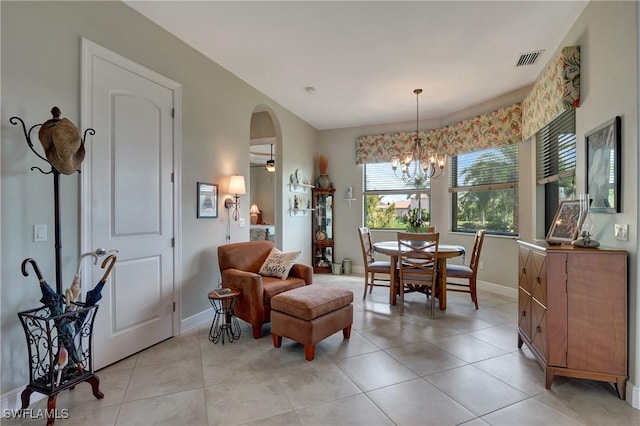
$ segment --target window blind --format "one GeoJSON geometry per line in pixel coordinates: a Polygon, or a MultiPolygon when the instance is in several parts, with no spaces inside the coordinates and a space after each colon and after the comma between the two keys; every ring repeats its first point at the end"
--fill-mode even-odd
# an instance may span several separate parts
{"type": "Polygon", "coordinates": [[[468,153],[458,155],[451,158],[450,192],[477,191],[511,188],[517,187],[518,181],[518,151],[519,145],[515,144],[468,153]]]}
{"type": "MultiPolygon", "coordinates": [[[[365,192],[375,192],[377,193],[392,192],[396,193],[401,192],[405,193],[420,192],[430,189],[430,180],[427,179],[426,185],[418,189],[413,182],[408,183],[404,183],[402,179],[395,176],[390,164],[391,163],[386,162],[382,163],[369,163],[365,164],[365,174],[364,172],[365,183],[364,188],[365,192]]],[[[399,177],[401,173],[398,168],[397,172],[399,177]]]]}
{"type": "Polygon", "coordinates": [[[561,179],[575,174],[576,160],[575,109],[571,109],[564,112],[546,126],[536,133],[536,174],[537,184],[541,185],[561,179]]]}

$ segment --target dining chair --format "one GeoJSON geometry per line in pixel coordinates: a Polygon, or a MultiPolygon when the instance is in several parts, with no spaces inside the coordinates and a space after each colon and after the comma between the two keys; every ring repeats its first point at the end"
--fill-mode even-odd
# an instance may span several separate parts
{"type": "Polygon", "coordinates": [[[390,288],[390,278],[381,279],[376,277],[376,274],[384,274],[390,277],[391,271],[391,261],[382,261],[374,259],[373,245],[370,230],[368,227],[358,227],[358,234],[361,245],[365,271],[365,283],[363,299],[366,299],[367,288],[371,294],[373,287],[386,287],[390,288]]]}
{"type": "Polygon", "coordinates": [[[398,232],[397,236],[398,244],[398,248],[401,253],[399,260],[399,283],[400,315],[404,315],[404,302],[405,284],[414,287],[422,287],[429,296],[431,303],[431,319],[435,318],[435,287],[437,283],[437,262],[439,238],[439,233],[408,233],[398,232]]]}
{"type": "Polygon", "coordinates": [[[452,278],[466,280],[466,282],[447,282],[447,291],[462,292],[470,293],[472,300],[478,310],[477,287],[477,275],[481,250],[483,245],[486,230],[478,230],[475,235],[474,243],[469,265],[447,264],[446,269],[446,275],[447,279],[452,278]]]}

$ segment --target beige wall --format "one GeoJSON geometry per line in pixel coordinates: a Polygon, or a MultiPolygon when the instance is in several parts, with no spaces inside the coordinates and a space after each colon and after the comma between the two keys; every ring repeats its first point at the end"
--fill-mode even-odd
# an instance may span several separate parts
{"type": "MultiPolygon", "coordinates": [[[[121,2],[2,2],[1,6],[2,98],[1,128],[2,132],[2,204],[1,335],[1,389],[6,392],[25,386],[28,381],[26,344],[16,313],[39,305],[40,292],[34,277],[22,277],[19,265],[25,257],[35,257],[48,281],[54,282],[53,213],[52,178],[29,170],[40,161],[29,151],[19,128],[9,124],[9,116],[20,116],[29,126],[45,121],[53,104],[59,106],[65,116],[80,126],[80,39],[84,37],[182,84],[182,193],[181,252],[183,277],[178,277],[176,285],[182,296],[182,321],[211,309],[205,294],[218,283],[217,246],[225,243],[227,214],[221,202],[227,195],[227,176],[237,173],[249,176],[249,131],[251,115],[256,107],[269,111],[276,119],[278,147],[277,161],[289,176],[290,171],[300,166],[312,171],[317,133],[312,127],[262,94],[142,16],[121,2]],[[218,183],[221,199],[219,220],[197,220],[195,211],[196,181],[218,183]],[[48,224],[49,240],[44,243],[32,243],[32,224],[48,224]]],[[[61,177],[63,287],[68,286],[76,269],[79,250],[79,201],[80,181],[78,175],[61,177]]],[[[304,250],[309,264],[310,219],[276,217],[283,250],[304,250]]],[[[234,221],[231,231],[233,241],[248,240],[249,227],[241,228],[234,221]]],[[[276,176],[276,204],[282,213],[284,203],[281,173],[276,176]]],[[[241,197],[242,215],[248,222],[250,193],[241,197]]]]}

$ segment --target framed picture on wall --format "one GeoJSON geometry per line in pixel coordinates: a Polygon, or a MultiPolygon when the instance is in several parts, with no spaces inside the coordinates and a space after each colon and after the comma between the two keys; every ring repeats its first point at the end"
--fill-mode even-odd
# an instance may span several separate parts
{"type": "Polygon", "coordinates": [[[197,218],[218,218],[218,185],[209,183],[197,182],[197,218]]]}
{"type": "Polygon", "coordinates": [[[551,244],[570,243],[576,239],[581,225],[580,208],[580,200],[566,200],[560,202],[553,221],[546,238],[546,241],[551,244]]]}
{"type": "Polygon", "coordinates": [[[612,213],[621,212],[620,194],[621,178],[620,172],[621,158],[620,154],[621,146],[621,119],[619,115],[585,134],[587,154],[587,191],[591,200],[592,200],[590,210],[594,212],[612,213]]]}

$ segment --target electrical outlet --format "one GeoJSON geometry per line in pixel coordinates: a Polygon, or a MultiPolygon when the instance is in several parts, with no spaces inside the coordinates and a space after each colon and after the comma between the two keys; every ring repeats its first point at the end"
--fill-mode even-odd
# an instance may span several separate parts
{"type": "Polygon", "coordinates": [[[479,264],[479,268],[480,270],[484,270],[484,261],[480,261],[479,264]]]}
{"type": "Polygon", "coordinates": [[[239,223],[239,227],[245,227],[245,219],[243,218],[239,218],[238,223],[239,223]]]}
{"type": "Polygon", "coordinates": [[[628,228],[628,224],[615,224],[614,227],[614,235],[615,239],[622,241],[629,241],[628,228]]]}

